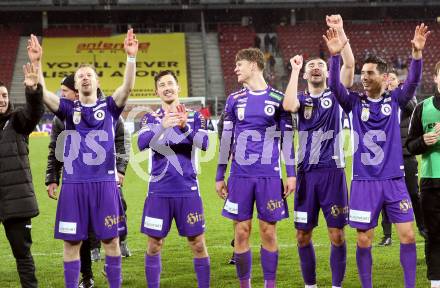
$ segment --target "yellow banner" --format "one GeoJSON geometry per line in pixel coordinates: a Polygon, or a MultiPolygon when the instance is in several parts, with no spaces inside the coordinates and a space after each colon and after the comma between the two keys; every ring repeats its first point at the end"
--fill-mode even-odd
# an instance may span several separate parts
{"type": "MultiPolygon", "coordinates": [[[[62,78],[75,72],[78,66],[84,63],[89,63],[95,65],[99,78],[100,87],[108,97],[123,83],[126,60],[126,56],[123,46],[125,35],[109,37],[56,38],[45,37],[43,41],[43,69],[47,86],[50,91],[59,91],[62,78]]],[[[155,90],[154,76],[163,70],[171,70],[176,73],[181,90],[180,97],[188,97],[185,39],[184,33],[171,33],[169,34],[136,34],[139,44],[139,49],[136,60],[137,66],[135,87],[130,97],[156,97],[155,90]]]]}

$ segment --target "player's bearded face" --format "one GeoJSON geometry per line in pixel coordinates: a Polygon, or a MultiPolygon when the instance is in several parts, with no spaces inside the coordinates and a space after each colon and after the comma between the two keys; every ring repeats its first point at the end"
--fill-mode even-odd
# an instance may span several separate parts
{"type": "Polygon", "coordinates": [[[327,70],[327,66],[325,62],[323,60],[319,59],[315,59],[308,62],[307,63],[305,69],[304,77],[308,82],[313,84],[316,85],[320,85],[324,83],[326,81],[328,73],[327,70]]]}
{"type": "Polygon", "coordinates": [[[75,75],[75,86],[77,90],[85,96],[89,96],[93,94],[93,92],[97,90],[97,82],[98,84],[97,76],[95,72],[92,68],[88,67],[83,67],[78,70],[75,75]]]}
{"type": "Polygon", "coordinates": [[[238,83],[245,83],[250,77],[254,67],[252,66],[257,64],[256,63],[252,63],[246,60],[240,60],[236,62],[236,66],[234,70],[237,76],[237,79],[238,83]]]}
{"type": "Polygon", "coordinates": [[[388,73],[388,85],[387,89],[390,91],[391,91],[398,87],[399,83],[399,79],[398,79],[396,74],[394,73],[388,73]]]}
{"type": "Polygon", "coordinates": [[[363,66],[361,73],[361,80],[365,91],[369,93],[378,93],[381,91],[382,87],[384,84],[384,75],[379,72],[377,68],[377,64],[373,63],[365,63],[363,66]]]}
{"type": "Polygon", "coordinates": [[[162,101],[168,104],[172,103],[178,98],[178,94],[180,90],[180,88],[172,75],[164,75],[157,81],[156,86],[157,86],[156,90],[156,94],[160,97],[162,101]]]}
{"type": "Polygon", "coordinates": [[[8,91],[7,91],[6,87],[2,86],[0,88],[0,114],[4,114],[7,111],[9,103],[8,91]]]}

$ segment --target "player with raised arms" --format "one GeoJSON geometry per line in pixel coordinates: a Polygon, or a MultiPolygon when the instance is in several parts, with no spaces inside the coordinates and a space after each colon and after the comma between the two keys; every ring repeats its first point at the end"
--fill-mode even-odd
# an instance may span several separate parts
{"type": "MultiPolygon", "coordinates": [[[[332,274],[332,287],[341,287],[346,268],[346,246],[344,232],[344,227],[348,221],[348,194],[344,169],[345,165],[343,151],[343,126],[344,114],[334,95],[327,86],[328,71],[325,60],[317,57],[309,59],[306,63],[303,77],[307,80],[307,90],[297,95],[299,74],[303,64],[302,56],[297,55],[290,60],[292,67],[292,72],[283,103],[285,109],[298,114],[299,147],[297,173],[298,180],[294,206],[294,221],[297,234],[298,251],[305,287],[316,287],[316,261],[312,238],[313,229],[318,225],[319,209],[322,210],[327,223],[328,233],[331,242],[330,263],[332,274]]],[[[345,87],[349,87],[353,84],[354,72],[354,56],[348,43],[341,52],[344,64],[341,69],[342,81],[345,87]]],[[[343,39],[347,39],[343,27],[342,17],[338,15],[326,16],[327,25],[338,30],[343,39]]]]}
{"type": "Polygon", "coordinates": [[[425,24],[416,27],[412,43],[412,58],[407,78],[402,86],[390,92],[386,92],[387,63],[378,56],[372,55],[365,60],[362,69],[361,78],[364,89],[363,93],[349,91],[341,84],[339,71],[340,63],[340,54],[346,43],[339,36],[335,29],[330,28],[324,37],[331,55],[329,87],[346,113],[350,114],[352,137],[359,144],[353,155],[353,170],[349,208],[349,222],[350,226],[357,229],[357,246],[356,257],[359,276],[362,288],[372,287],[372,257],[371,250],[375,227],[381,210],[385,209],[391,223],[395,223],[400,242],[400,260],[404,274],[405,287],[415,287],[416,273],[416,254],[415,237],[413,229],[413,211],[409,195],[404,180],[402,148],[400,141],[400,112],[412,98],[421,79],[422,73],[422,51],[429,33],[425,24]]]}
{"type": "MultiPolygon", "coordinates": [[[[129,29],[124,42],[124,49],[127,56],[127,60],[123,84],[117,88],[111,97],[99,99],[97,95],[98,79],[97,73],[91,65],[85,64],[80,66],[75,73],[75,86],[79,94],[79,100],[73,101],[64,98],[60,98],[46,89],[42,72],[40,72],[40,81],[43,87],[43,100],[45,104],[65,125],[65,142],[57,141],[56,154],[58,159],[63,159],[64,163],[62,185],[57,208],[55,228],[55,238],[64,240],[64,265],[65,287],[74,288],[78,287],[78,282],[80,267],[80,248],[82,240],[87,239],[89,229],[93,229],[97,238],[102,241],[106,256],[104,269],[106,273],[109,287],[120,287],[122,282],[121,273],[121,258],[118,235],[127,231],[122,210],[122,205],[117,185],[117,174],[115,158],[115,125],[126,103],[128,97],[134,86],[136,66],[136,56],[138,49],[138,41],[132,29],[129,29]]],[[[28,54],[31,61],[40,67],[43,51],[35,36],[31,35],[28,45],[28,54]]]]}

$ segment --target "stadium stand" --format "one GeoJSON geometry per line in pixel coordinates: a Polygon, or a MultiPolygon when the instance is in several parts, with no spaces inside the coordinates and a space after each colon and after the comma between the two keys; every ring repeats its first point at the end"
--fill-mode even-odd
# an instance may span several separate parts
{"type": "Polygon", "coordinates": [[[252,47],[253,43],[256,33],[252,27],[246,27],[235,25],[219,25],[218,29],[219,45],[222,64],[224,79],[225,91],[227,95],[239,88],[234,71],[235,67],[235,55],[240,49],[252,47]]]}
{"type": "Polygon", "coordinates": [[[0,51],[3,51],[0,54],[0,64],[2,68],[0,71],[0,78],[5,84],[9,90],[12,79],[15,62],[19,43],[20,35],[20,29],[16,27],[13,28],[3,27],[0,26],[0,32],[3,36],[2,37],[2,41],[0,41],[0,51]]]}
{"type": "Polygon", "coordinates": [[[85,25],[77,26],[65,25],[67,26],[55,27],[51,27],[43,30],[43,36],[48,37],[104,37],[112,35],[112,27],[106,27],[94,25],[85,25]]]}
{"type": "MultiPolygon", "coordinates": [[[[345,23],[344,28],[351,44],[355,58],[357,63],[361,63],[368,53],[376,53],[384,58],[397,69],[405,70],[410,54],[410,41],[413,35],[411,31],[421,22],[407,22],[393,22],[361,24],[351,23],[345,23]]],[[[310,56],[317,56],[323,53],[327,56],[327,49],[323,40],[322,36],[326,28],[325,24],[306,23],[302,23],[294,26],[277,26],[277,33],[279,38],[280,48],[285,62],[287,63],[291,57],[297,54],[302,54],[306,59],[310,56]]],[[[426,23],[433,32],[430,36],[430,43],[424,52],[424,73],[423,82],[420,89],[425,93],[431,93],[434,89],[431,77],[436,61],[440,58],[440,51],[436,48],[440,43],[440,24],[431,22],[426,23]]],[[[304,89],[306,83],[301,83],[301,89],[304,89]]],[[[354,89],[361,88],[358,82],[354,89]]]]}

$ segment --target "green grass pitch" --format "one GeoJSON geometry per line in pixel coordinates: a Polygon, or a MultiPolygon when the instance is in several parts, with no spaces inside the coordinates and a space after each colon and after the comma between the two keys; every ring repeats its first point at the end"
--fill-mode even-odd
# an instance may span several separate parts
{"type": "MultiPolygon", "coordinates": [[[[63,278],[62,241],[53,239],[53,229],[57,202],[47,197],[44,183],[49,137],[36,137],[30,139],[30,155],[34,184],[41,214],[33,219],[32,228],[33,242],[32,251],[34,256],[40,287],[63,287],[63,278]]],[[[238,287],[234,266],[226,264],[232,253],[230,244],[233,234],[231,221],[220,215],[223,203],[215,191],[216,150],[214,146],[212,154],[201,154],[212,161],[201,163],[200,187],[204,205],[207,230],[206,234],[208,249],[211,259],[211,279],[212,287],[238,287]]],[[[139,177],[133,170],[140,165],[145,172],[147,166],[144,153],[135,152],[136,156],[132,160],[125,177],[124,194],[128,204],[128,244],[134,256],[123,259],[123,287],[146,287],[144,272],[144,255],[146,248],[146,236],[140,233],[141,215],[146,194],[147,184],[146,177],[139,177]]],[[[161,276],[161,287],[197,287],[192,262],[192,256],[185,239],[178,236],[174,226],[165,241],[162,257],[163,270],[161,276]]],[[[277,286],[281,288],[286,287],[304,287],[301,276],[292,217],[278,223],[278,236],[280,256],[277,277],[277,286]]],[[[374,287],[403,287],[403,278],[399,258],[399,241],[393,229],[393,245],[389,247],[373,247],[373,275],[374,287]]],[[[314,242],[317,260],[317,282],[320,287],[331,287],[331,274],[328,260],[330,249],[324,218],[320,217],[320,224],[314,232],[314,242]]],[[[4,233],[0,233],[0,287],[20,287],[14,259],[4,233]]],[[[347,226],[346,230],[347,246],[347,266],[344,287],[360,287],[357,274],[355,254],[355,231],[347,226]]],[[[252,281],[253,287],[263,287],[262,271],[260,265],[258,223],[254,220],[251,243],[253,255],[252,281]]],[[[422,238],[417,235],[417,287],[428,287],[424,254],[424,243],[422,238]]],[[[103,262],[93,263],[96,287],[108,287],[101,273],[103,262]]],[[[351,177],[351,158],[347,158],[347,179],[351,177]]],[[[293,196],[288,199],[290,214],[293,210],[293,196]]],[[[381,236],[381,228],[376,231],[376,244],[381,236]]],[[[211,135],[212,144],[216,143],[215,135],[211,135]]]]}

